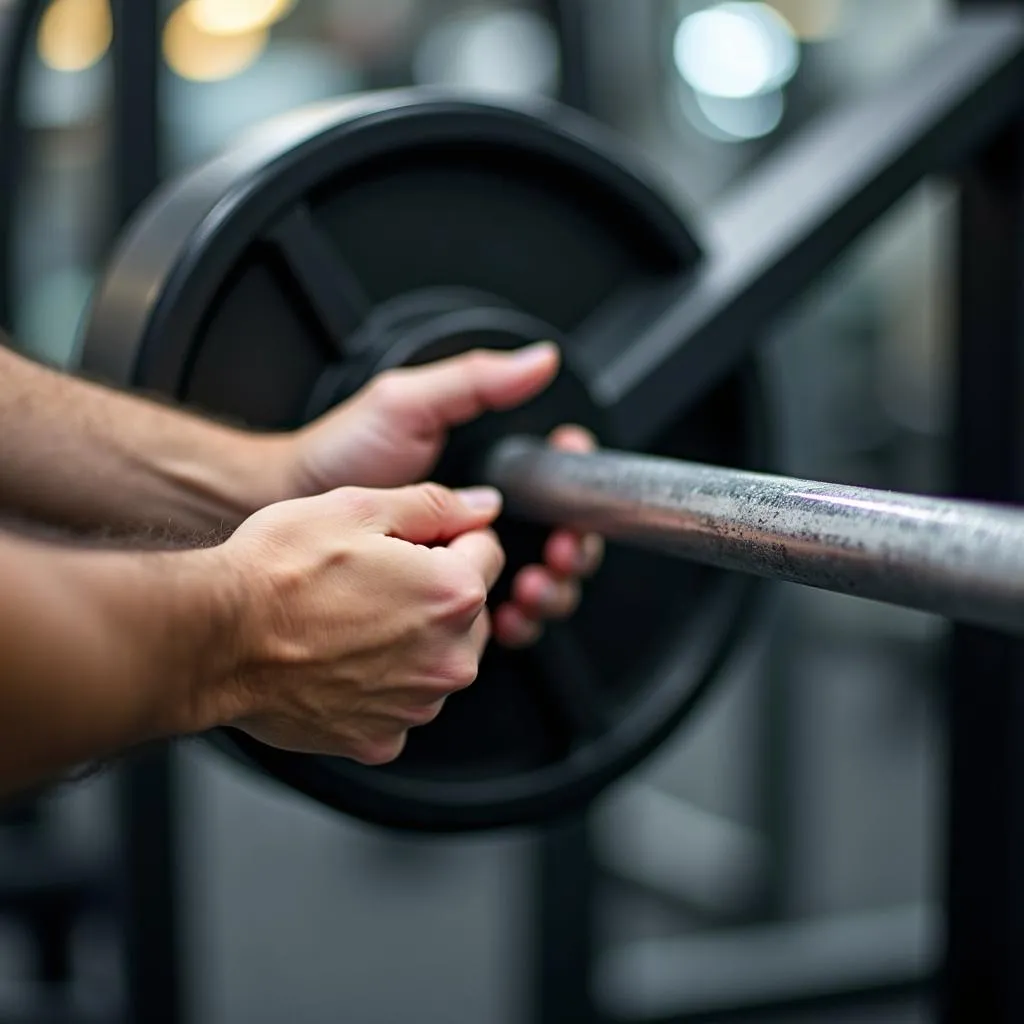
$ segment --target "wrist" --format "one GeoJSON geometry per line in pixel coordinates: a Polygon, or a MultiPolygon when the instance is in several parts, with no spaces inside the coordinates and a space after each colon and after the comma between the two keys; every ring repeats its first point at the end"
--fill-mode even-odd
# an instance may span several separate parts
{"type": "Polygon", "coordinates": [[[160,730],[167,735],[188,735],[201,733],[224,724],[245,713],[245,696],[236,685],[242,659],[242,623],[246,600],[246,586],[220,547],[159,555],[165,562],[154,571],[163,578],[164,610],[157,646],[167,649],[164,678],[158,689],[160,695],[155,708],[160,730]]]}
{"type": "Polygon", "coordinates": [[[177,504],[184,506],[182,519],[201,529],[218,529],[225,526],[236,527],[261,508],[292,497],[296,443],[290,434],[260,434],[212,427],[215,432],[207,437],[197,456],[195,450],[164,458],[160,470],[178,496],[177,504]]]}
{"type": "Polygon", "coordinates": [[[0,788],[24,786],[154,739],[199,732],[216,723],[217,694],[228,691],[238,663],[233,616],[238,605],[227,570],[210,552],[153,553],[86,551],[0,535],[0,570],[5,579],[18,581],[17,588],[0,589],[0,683],[0,788]]]}
{"type": "Polygon", "coordinates": [[[238,587],[216,548],[177,552],[128,553],[114,552],[84,553],[72,572],[71,585],[78,581],[97,618],[94,631],[116,655],[113,687],[121,693],[118,703],[124,710],[123,730],[136,741],[200,733],[218,724],[216,709],[236,670],[238,587]]]}
{"type": "Polygon", "coordinates": [[[285,435],[286,444],[276,453],[281,467],[277,475],[286,500],[306,498],[321,494],[332,486],[325,482],[319,469],[317,456],[320,434],[317,430],[318,423],[313,423],[285,435]]]}
{"type": "Polygon", "coordinates": [[[232,480],[230,488],[233,498],[233,509],[239,523],[264,507],[297,497],[295,480],[299,446],[296,433],[273,433],[265,434],[242,432],[236,441],[230,462],[232,480]]]}

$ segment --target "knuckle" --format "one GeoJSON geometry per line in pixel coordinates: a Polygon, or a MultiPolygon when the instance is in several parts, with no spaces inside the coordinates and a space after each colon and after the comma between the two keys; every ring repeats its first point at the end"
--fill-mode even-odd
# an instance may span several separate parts
{"type": "Polygon", "coordinates": [[[420,492],[423,503],[432,515],[439,519],[446,517],[451,507],[451,493],[448,489],[437,483],[429,482],[420,485],[420,492]]]}
{"type": "Polygon", "coordinates": [[[487,529],[484,533],[491,547],[491,557],[493,558],[499,574],[504,571],[507,565],[507,555],[499,536],[495,530],[491,529],[487,529]]]}
{"type": "Polygon", "coordinates": [[[434,721],[441,713],[444,703],[443,699],[426,705],[412,707],[407,710],[405,716],[411,728],[420,727],[427,725],[434,721]]]}
{"type": "Polygon", "coordinates": [[[480,579],[466,572],[461,578],[449,582],[449,590],[446,603],[449,614],[458,618],[475,618],[482,612],[486,605],[488,595],[485,583],[480,579]]]}
{"type": "Polygon", "coordinates": [[[460,558],[447,549],[440,547],[431,550],[434,564],[436,595],[444,617],[477,617],[486,605],[488,596],[487,584],[481,575],[460,558]]]}
{"type": "Polygon", "coordinates": [[[399,757],[405,748],[407,737],[404,732],[396,736],[383,739],[377,739],[360,744],[353,754],[353,759],[364,766],[373,767],[382,766],[393,762],[399,757]]]}
{"type": "Polygon", "coordinates": [[[367,522],[373,520],[377,512],[375,499],[367,489],[350,487],[345,489],[339,493],[338,498],[341,514],[352,521],[359,522],[367,522]]]}
{"type": "Polygon", "coordinates": [[[398,369],[389,369],[382,372],[375,377],[368,386],[368,394],[384,408],[390,408],[400,402],[405,389],[403,371],[398,369]]]}
{"type": "Polygon", "coordinates": [[[494,360],[494,353],[478,347],[468,351],[462,356],[463,366],[466,372],[471,375],[479,374],[485,371],[490,367],[494,360]]]}
{"type": "Polygon", "coordinates": [[[453,690],[461,690],[472,686],[479,674],[479,663],[477,657],[469,652],[461,652],[456,656],[452,656],[449,660],[442,673],[445,681],[453,690]]]}

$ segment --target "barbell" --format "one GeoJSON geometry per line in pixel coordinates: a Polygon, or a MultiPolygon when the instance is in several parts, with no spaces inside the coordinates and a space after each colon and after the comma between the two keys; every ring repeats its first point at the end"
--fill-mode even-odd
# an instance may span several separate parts
{"type": "Polygon", "coordinates": [[[490,414],[454,433],[435,477],[455,487],[485,481],[502,488],[508,506],[498,528],[510,560],[497,600],[518,567],[537,558],[550,523],[598,529],[612,540],[607,562],[572,621],[551,626],[534,650],[488,650],[476,685],[451,699],[438,721],[413,733],[401,759],[383,768],[272,749],[239,732],[221,729],[210,738],[231,756],[330,806],[378,824],[405,829],[457,831],[536,823],[583,806],[664,742],[697,704],[756,619],[765,578],[783,579],[916,607],[1024,634],[1024,512],[775,477],[771,394],[754,355],[712,373],[702,394],[664,379],[664,358],[637,359],[631,345],[641,331],[662,355],[686,341],[666,301],[688,289],[703,252],[683,217],[628,148],[583,115],[543,101],[496,101],[411,90],[320,104],[266,124],[156,194],[126,230],[97,291],[81,341],[81,365],[91,373],[263,429],[292,429],[329,410],[382,371],[480,347],[510,349],[543,338],[560,342],[564,366],[550,390],[519,409],[490,414]],[[570,420],[593,429],[603,448],[591,456],[554,452],[537,439],[570,420]]]}

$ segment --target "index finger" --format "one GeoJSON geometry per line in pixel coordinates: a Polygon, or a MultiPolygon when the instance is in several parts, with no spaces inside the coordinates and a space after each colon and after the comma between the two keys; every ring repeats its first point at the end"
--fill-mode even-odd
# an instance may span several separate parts
{"type": "Polygon", "coordinates": [[[495,586],[505,566],[506,557],[497,535],[491,530],[477,530],[462,534],[447,545],[448,550],[467,560],[483,577],[488,593],[495,586]]]}

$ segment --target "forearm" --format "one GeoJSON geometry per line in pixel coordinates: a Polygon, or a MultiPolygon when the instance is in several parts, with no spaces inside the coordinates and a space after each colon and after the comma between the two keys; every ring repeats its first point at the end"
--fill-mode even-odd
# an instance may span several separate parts
{"type": "Polygon", "coordinates": [[[283,460],[284,437],[261,437],[41,367],[0,346],[0,507],[48,521],[83,528],[204,530],[237,523],[263,505],[279,498],[274,467],[283,460]]]}
{"type": "Polygon", "coordinates": [[[0,796],[60,777],[76,767],[152,739],[200,729],[214,723],[203,720],[203,690],[226,672],[231,651],[229,606],[211,587],[226,585],[201,562],[210,552],[146,553],[83,551],[18,540],[0,533],[0,796]]]}

